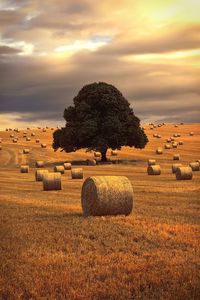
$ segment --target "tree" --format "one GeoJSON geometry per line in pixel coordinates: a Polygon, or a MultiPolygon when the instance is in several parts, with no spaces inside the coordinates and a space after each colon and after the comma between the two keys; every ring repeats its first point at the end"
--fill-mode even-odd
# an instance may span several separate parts
{"type": "Polygon", "coordinates": [[[83,148],[87,148],[88,151],[92,150],[101,152],[101,161],[107,161],[106,154],[108,148],[114,149],[121,149],[122,146],[127,146],[139,148],[144,148],[148,141],[147,137],[140,125],[140,120],[135,115],[128,101],[123,96],[119,90],[112,85],[102,82],[86,85],[80,90],[78,94],[73,100],[75,106],[70,106],[64,110],[64,118],[66,121],[66,126],[55,131],[53,135],[53,147],[55,151],[60,147],[62,151],[71,152],[83,148]]]}

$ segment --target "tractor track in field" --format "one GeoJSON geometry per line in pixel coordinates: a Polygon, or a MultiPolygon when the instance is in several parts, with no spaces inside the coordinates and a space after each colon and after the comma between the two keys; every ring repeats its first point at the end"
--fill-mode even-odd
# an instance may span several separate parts
{"type": "Polygon", "coordinates": [[[8,154],[6,159],[0,166],[4,168],[17,167],[21,164],[26,163],[24,155],[18,150],[13,150],[9,149],[6,147],[5,146],[3,150],[8,154]]]}

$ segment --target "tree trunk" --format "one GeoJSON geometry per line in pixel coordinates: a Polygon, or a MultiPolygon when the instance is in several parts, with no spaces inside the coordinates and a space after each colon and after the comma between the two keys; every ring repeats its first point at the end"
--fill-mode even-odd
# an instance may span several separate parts
{"type": "Polygon", "coordinates": [[[101,160],[102,162],[106,162],[107,161],[106,152],[107,154],[107,149],[103,149],[102,151],[101,149],[101,160]]]}

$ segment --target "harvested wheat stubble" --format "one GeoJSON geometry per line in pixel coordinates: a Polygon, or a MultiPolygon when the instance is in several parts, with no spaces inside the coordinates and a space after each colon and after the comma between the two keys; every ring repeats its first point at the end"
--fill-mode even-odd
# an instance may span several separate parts
{"type": "Polygon", "coordinates": [[[182,164],[178,163],[174,164],[172,164],[172,173],[176,173],[178,167],[182,167],[182,164]]]}
{"type": "Polygon", "coordinates": [[[155,165],[156,165],[156,160],[152,159],[149,159],[148,162],[148,166],[155,165]]]}
{"type": "Polygon", "coordinates": [[[30,151],[29,149],[23,149],[23,154],[27,154],[31,152],[30,151]]]}
{"type": "Polygon", "coordinates": [[[41,148],[46,148],[48,146],[46,144],[42,143],[41,146],[41,148]]]}
{"type": "Polygon", "coordinates": [[[95,166],[96,164],[96,160],[92,159],[88,159],[87,161],[87,165],[91,166],[95,166]]]}
{"type": "Polygon", "coordinates": [[[193,175],[191,167],[178,167],[175,174],[176,174],[176,179],[179,180],[191,180],[193,176],[193,175]]]}
{"type": "Polygon", "coordinates": [[[38,169],[40,170],[36,170],[35,175],[36,182],[37,181],[42,181],[43,179],[44,174],[48,173],[48,170],[44,169],[38,169]]]}
{"type": "Polygon", "coordinates": [[[38,168],[43,168],[44,166],[44,161],[36,161],[35,165],[37,169],[38,168]]]}
{"type": "Polygon", "coordinates": [[[171,144],[165,144],[165,149],[171,149],[171,144]]]}
{"type": "Polygon", "coordinates": [[[27,165],[21,165],[20,170],[21,173],[28,173],[29,171],[29,166],[27,165]]]}
{"type": "Polygon", "coordinates": [[[191,166],[192,171],[199,171],[200,169],[199,162],[193,162],[189,163],[190,168],[191,166]]]}
{"type": "Polygon", "coordinates": [[[174,154],[173,156],[173,160],[180,160],[180,154],[174,154]]]}
{"type": "Polygon", "coordinates": [[[111,150],[111,155],[113,156],[117,156],[118,154],[117,150],[111,150]]]}
{"type": "Polygon", "coordinates": [[[149,167],[148,165],[147,171],[148,175],[160,175],[161,173],[161,169],[160,165],[150,165],[149,167]]]}
{"type": "Polygon", "coordinates": [[[82,179],[83,177],[83,169],[81,168],[75,168],[71,169],[71,175],[72,179],[82,179]]]}
{"type": "Polygon", "coordinates": [[[67,170],[71,170],[71,163],[67,162],[65,163],[64,164],[64,169],[67,170]]]}
{"type": "Polygon", "coordinates": [[[48,173],[48,172],[43,174],[43,189],[44,191],[55,190],[60,190],[62,189],[61,180],[61,174],[58,172],[48,173]]]}
{"type": "Polygon", "coordinates": [[[54,172],[61,172],[59,173],[63,174],[65,173],[65,169],[64,166],[55,166],[54,168],[54,172]]]}
{"type": "Polygon", "coordinates": [[[162,154],[163,152],[162,148],[157,148],[156,150],[156,154],[162,154]]]}
{"type": "Polygon", "coordinates": [[[100,157],[101,155],[101,153],[99,152],[94,152],[94,156],[96,157],[100,157]]]}
{"type": "Polygon", "coordinates": [[[41,141],[38,139],[36,139],[35,142],[38,143],[41,141]]]}
{"type": "Polygon", "coordinates": [[[133,208],[133,189],[131,184],[127,177],[123,176],[94,176],[86,179],[82,187],[81,198],[83,213],[86,216],[91,216],[114,215],[129,215],[133,208]]]}
{"type": "Polygon", "coordinates": [[[194,135],[194,132],[190,132],[189,135],[192,136],[194,135]]]}

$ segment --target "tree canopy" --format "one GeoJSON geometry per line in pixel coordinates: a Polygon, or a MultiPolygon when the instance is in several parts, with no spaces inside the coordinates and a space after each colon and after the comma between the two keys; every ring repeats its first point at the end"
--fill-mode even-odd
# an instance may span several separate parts
{"type": "Polygon", "coordinates": [[[107,161],[106,154],[108,148],[114,149],[119,149],[123,146],[127,146],[139,148],[144,148],[148,141],[147,137],[143,130],[140,126],[140,122],[139,118],[135,116],[133,111],[128,101],[125,99],[120,91],[112,85],[102,82],[85,85],[80,91],[77,96],[73,99],[74,105],[69,107],[64,110],[64,118],[66,121],[66,126],[55,131],[53,135],[53,146],[54,150],[61,149],[67,152],[71,152],[83,148],[101,152],[101,156],[102,161],[107,161]]]}

